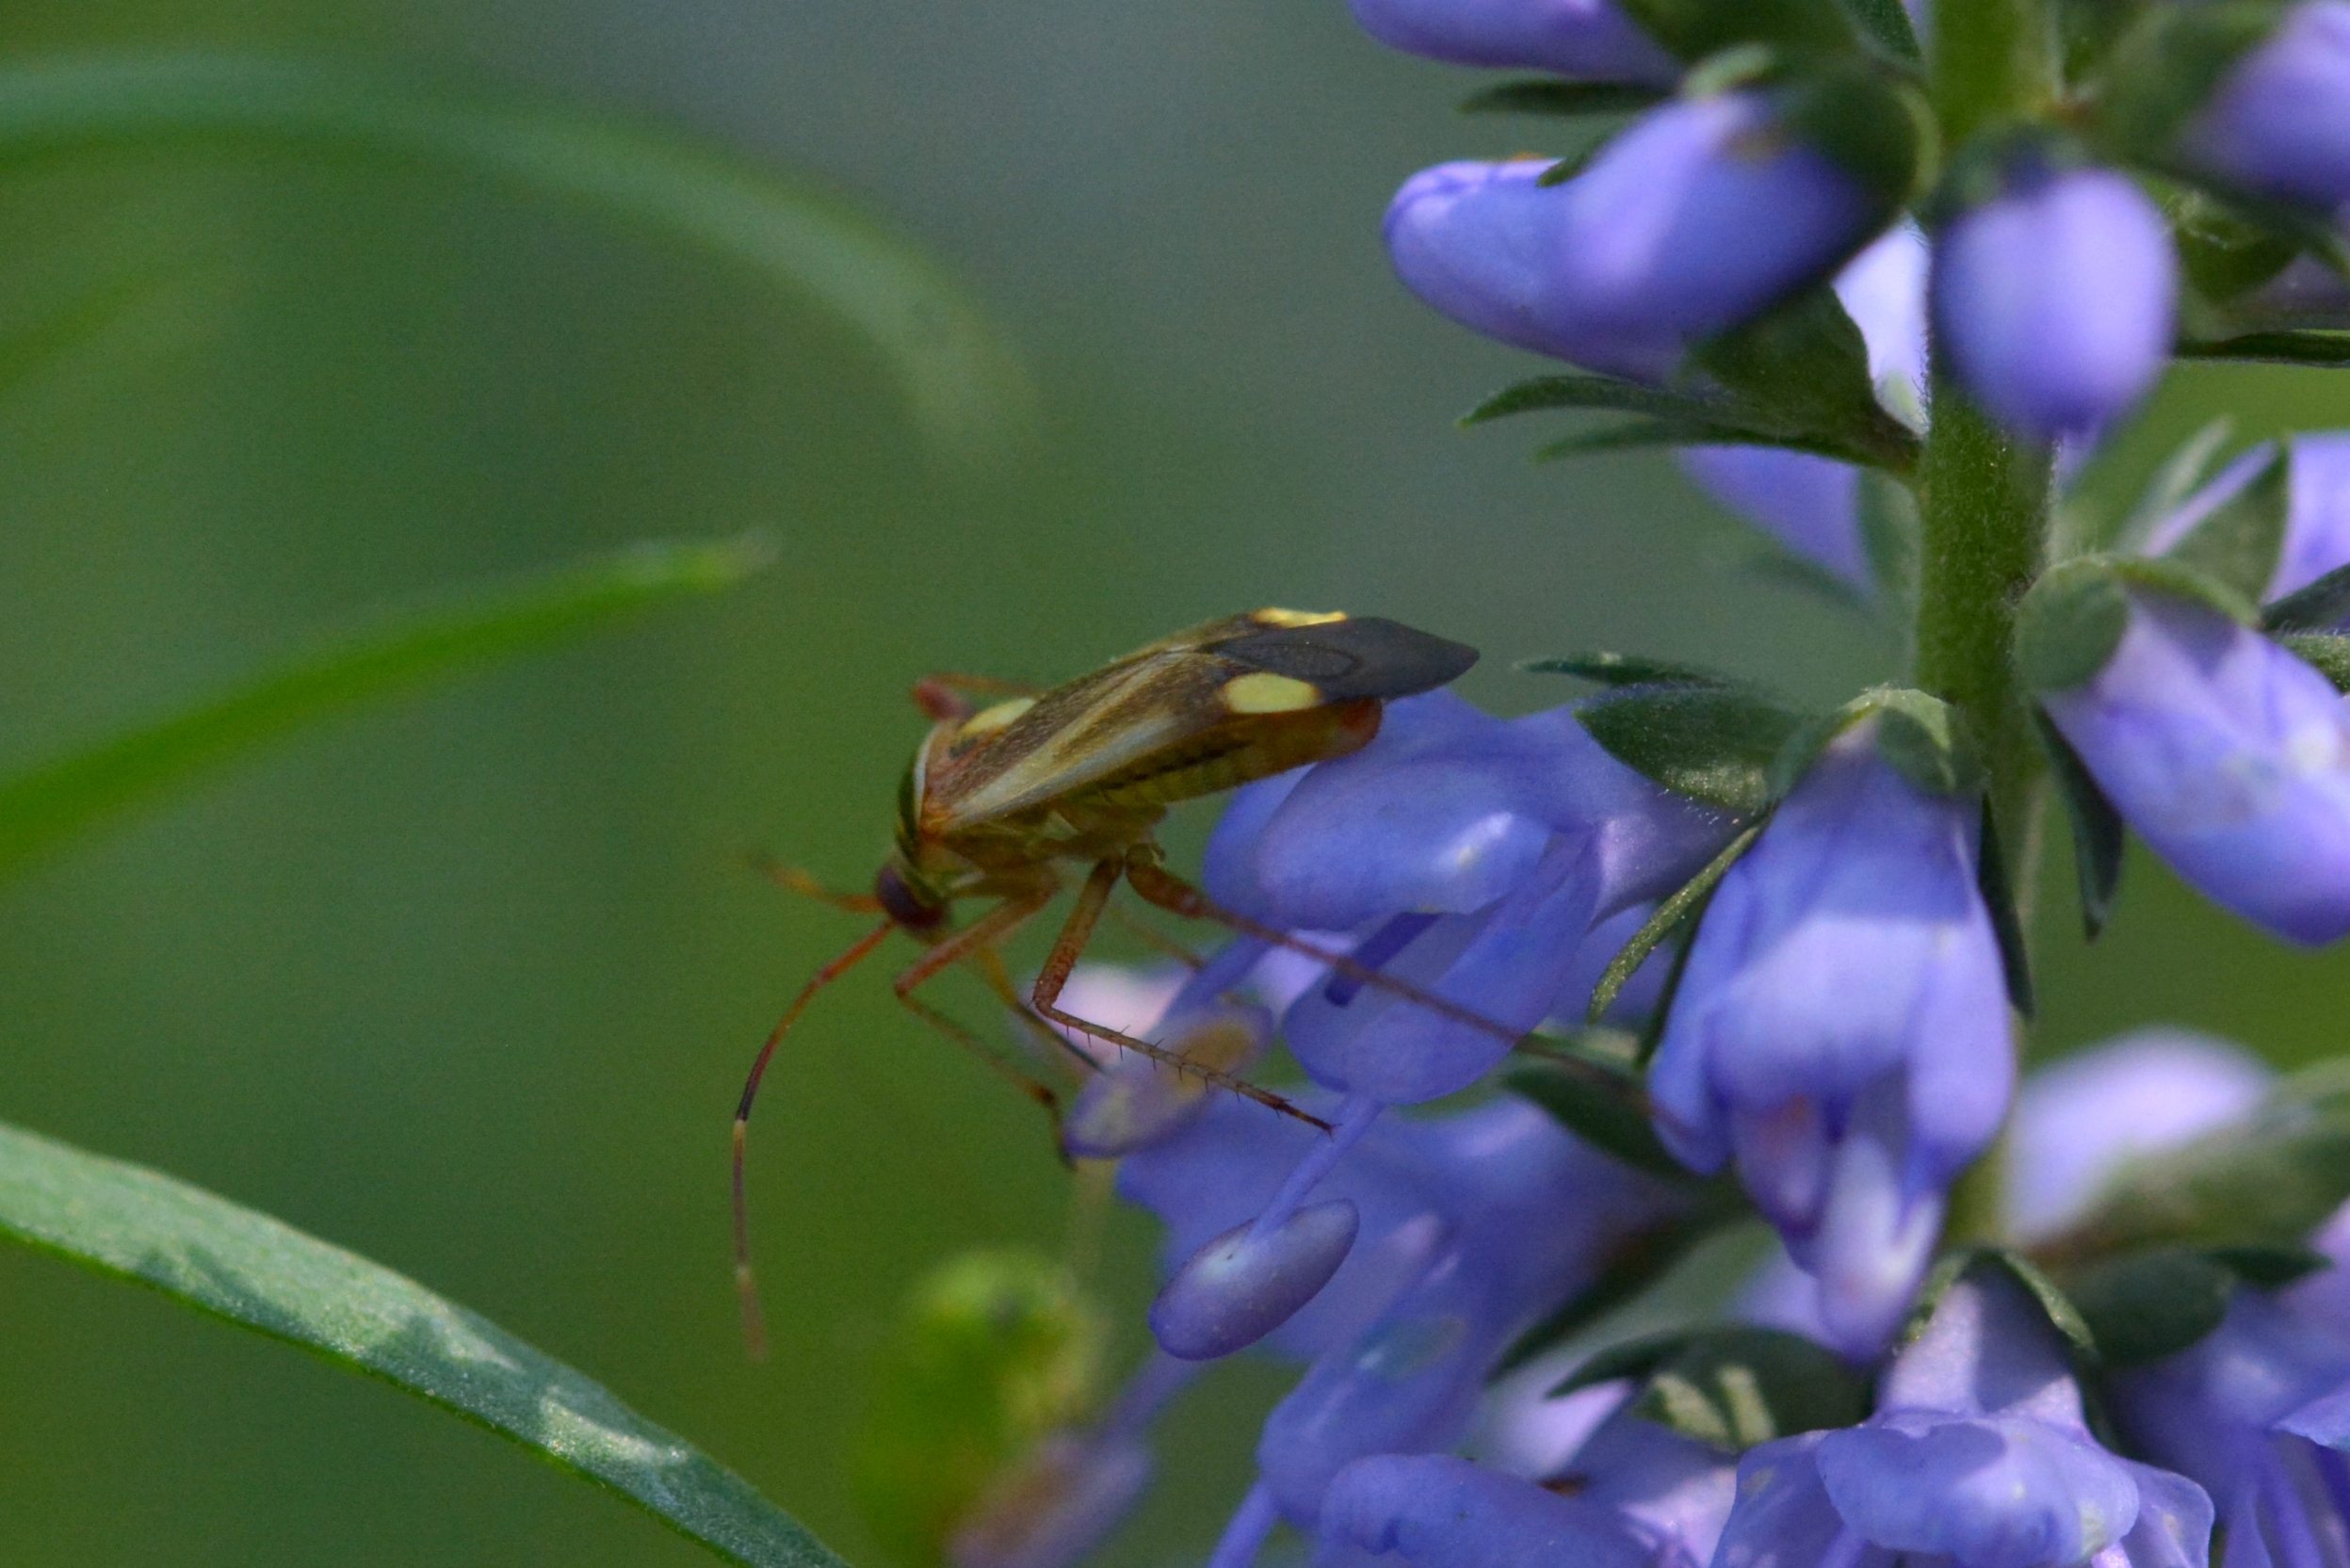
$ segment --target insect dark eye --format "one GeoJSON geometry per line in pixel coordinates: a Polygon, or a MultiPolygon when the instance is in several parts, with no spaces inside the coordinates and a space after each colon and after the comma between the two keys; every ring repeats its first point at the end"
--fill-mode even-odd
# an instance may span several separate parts
{"type": "Polygon", "coordinates": [[[901,927],[918,930],[936,926],[944,918],[945,909],[921,897],[893,862],[884,865],[875,879],[875,896],[886,913],[901,927]]]}

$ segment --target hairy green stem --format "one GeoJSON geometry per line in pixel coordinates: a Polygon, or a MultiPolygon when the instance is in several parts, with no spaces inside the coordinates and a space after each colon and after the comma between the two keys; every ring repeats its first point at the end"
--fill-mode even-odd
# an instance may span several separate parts
{"type": "MultiPolygon", "coordinates": [[[[1915,675],[1917,686],[1958,707],[1969,719],[1989,771],[1991,801],[2004,845],[2012,856],[2034,840],[2032,800],[2042,767],[2024,701],[2015,683],[2010,654],[2014,606],[2040,567],[2048,519],[2050,462],[2047,450],[2017,442],[1997,429],[1953,383],[1937,378],[1921,474],[1921,554],[1915,675]]],[[[2016,864],[2014,886],[2029,886],[2034,867],[2016,864]]]]}

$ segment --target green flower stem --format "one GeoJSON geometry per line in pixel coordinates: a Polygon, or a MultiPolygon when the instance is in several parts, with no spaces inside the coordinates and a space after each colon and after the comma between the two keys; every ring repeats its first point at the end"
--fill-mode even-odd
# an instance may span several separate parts
{"type": "Polygon", "coordinates": [[[1945,148],[1954,150],[1985,126],[2043,105],[2055,97],[2059,84],[2058,39],[2051,8],[2044,0],[1964,0],[1936,6],[1930,55],[1930,89],[1945,148]]]}
{"type": "MultiPolygon", "coordinates": [[[[2025,703],[2015,681],[2010,652],[2014,606],[2040,567],[2049,518],[2050,454],[2002,435],[1953,384],[1937,377],[1921,474],[1922,553],[1916,641],[1918,686],[1963,710],[1982,746],[1990,779],[1990,799],[2004,848],[2015,858],[2035,842],[2034,801],[2042,768],[2025,703]]],[[[2019,861],[2010,866],[2013,886],[2030,888],[2034,867],[2019,861]]]]}

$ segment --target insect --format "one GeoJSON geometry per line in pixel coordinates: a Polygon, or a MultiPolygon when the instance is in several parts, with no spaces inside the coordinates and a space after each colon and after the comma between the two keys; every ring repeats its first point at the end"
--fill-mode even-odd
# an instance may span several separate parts
{"type": "MultiPolygon", "coordinates": [[[[798,871],[773,872],[786,885],[851,910],[883,914],[880,924],[808,980],[761,1048],[748,1075],[733,1125],[733,1186],[737,1282],[754,1354],[762,1343],[749,1251],[743,1165],[748,1116],[773,1052],[817,994],[901,929],[927,949],[894,980],[897,998],[925,1021],[975,1052],[1058,1118],[1056,1094],[916,994],[924,983],[960,962],[974,969],[1001,1001],[1090,1067],[1094,1063],[1043,1025],[1052,1023],[1137,1052],[1289,1115],[1315,1121],[1275,1094],[1157,1044],[1078,1018],[1058,1006],[1062,990],[1122,881],[1150,905],[1294,947],[1293,938],[1221,909],[1166,867],[1154,831],[1172,804],[1355,752],[1377,735],[1385,701],[1432,690],[1463,674],[1479,657],[1474,649],[1384,619],[1265,608],[1215,620],[1151,644],[1076,681],[1039,693],[971,676],[937,675],[916,684],[915,701],[933,721],[899,785],[894,849],[868,895],[830,893],[798,871]],[[1086,867],[1072,908],[1029,994],[1020,995],[1001,960],[1001,945],[1064,890],[1064,864],[1086,867]],[[949,913],[964,899],[993,903],[960,927],[949,913]],[[974,694],[1006,698],[978,708],[974,694]]],[[[1375,972],[1307,947],[1358,982],[1394,986],[1375,972]]],[[[1462,1011],[1431,996],[1417,998],[1450,1014],[1462,1011]]]]}

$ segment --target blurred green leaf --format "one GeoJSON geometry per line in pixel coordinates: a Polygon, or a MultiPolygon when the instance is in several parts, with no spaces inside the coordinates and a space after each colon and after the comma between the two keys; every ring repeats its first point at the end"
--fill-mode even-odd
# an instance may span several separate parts
{"type": "Polygon", "coordinates": [[[1010,345],[941,267],[846,204],[751,162],[658,130],[596,112],[459,96],[381,70],[293,57],[193,51],[58,57],[0,67],[0,164],[89,148],[167,149],[224,141],[368,152],[445,165],[589,208],[749,267],[770,283],[840,317],[883,354],[932,446],[955,458],[978,457],[1017,431],[1028,416],[1032,391],[1010,345]]]}
{"type": "Polygon", "coordinates": [[[2035,706],[2033,711],[2036,733],[2050,762],[2051,774],[2066,808],[2074,849],[2074,860],[2085,940],[2094,943],[2101,933],[2117,898],[2126,846],[2127,827],[2084,764],[2050,720],[2035,706]]]}
{"type": "Polygon", "coordinates": [[[1853,1425],[1867,1415],[1870,1404],[1868,1379],[1817,1342],[1786,1331],[1744,1324],[1666,1331],[1600,1350],[1549,1392],[1552,1398],[1627,1377],[1642,1384],[1629,1409],[1631,1413],[1723,1452],[1735,1453],[1792,1433],[1853,1425]]]}
{"type": "Polygon", "coordinates": [[[1659,684],[1613,687],[1583,701],[1574,710],[1576,720],[1614,757],[1659,784],[1694,800],[1742,815],[1753,815],[1774,800],[1768,775],[1775,757],[1807,718],[1755,686],[1659,684]]]}
{"type": "Polygon", "coordinates": [[[580,633],[665,599],[730,587],[771,559],[771,546],[752,538],[711,544],[648,543],[586,560],[506,588],[386,615],[184,711],[0,781],[0,877],[77,831],[153,797],[195,772],[239,756],[291,731],[401,689],[580,633]]]}
{"type": "Polygon", "coordinates": [[[1534,78],[1499,83],[1476,92],[1457,105],[1462,113],[1512,113],[1569,117],[1630,114],[1645,110],[1670,96],[1664,90],[1644,84],[1534,78]]]}
{"type": "MultiPolygon", "coordinates": [[[[1728,845],[1687,883],[1662,901],[1606,966],[1587,1008],[1587,1022],[1597,1023],[1648,957],[1688,921],[1693,927],[1723,878],[1758,839],[1765,824],[1757,821],[1741,831],[1728,845]]],[[[1671,990],[1677,989],[1677,964],[1673,982],[1657,1010],[1660,1019],[1669,1011],[1671,990]]]]}
{"type": "Polygon", "coordinates": [[[617,1493],[729,1560],[759,1568],[843,1568],[842,1560],[739,1479],[682,1440],[631,1412],[603,1386],[401,1275],[192,1186],[0,1124],[0,1235],[106,1274],[148,1285],[186,1305],[311,1350],[333,1363],[374,1377],[518,1442],[559,1467],[617,1493]]]}

